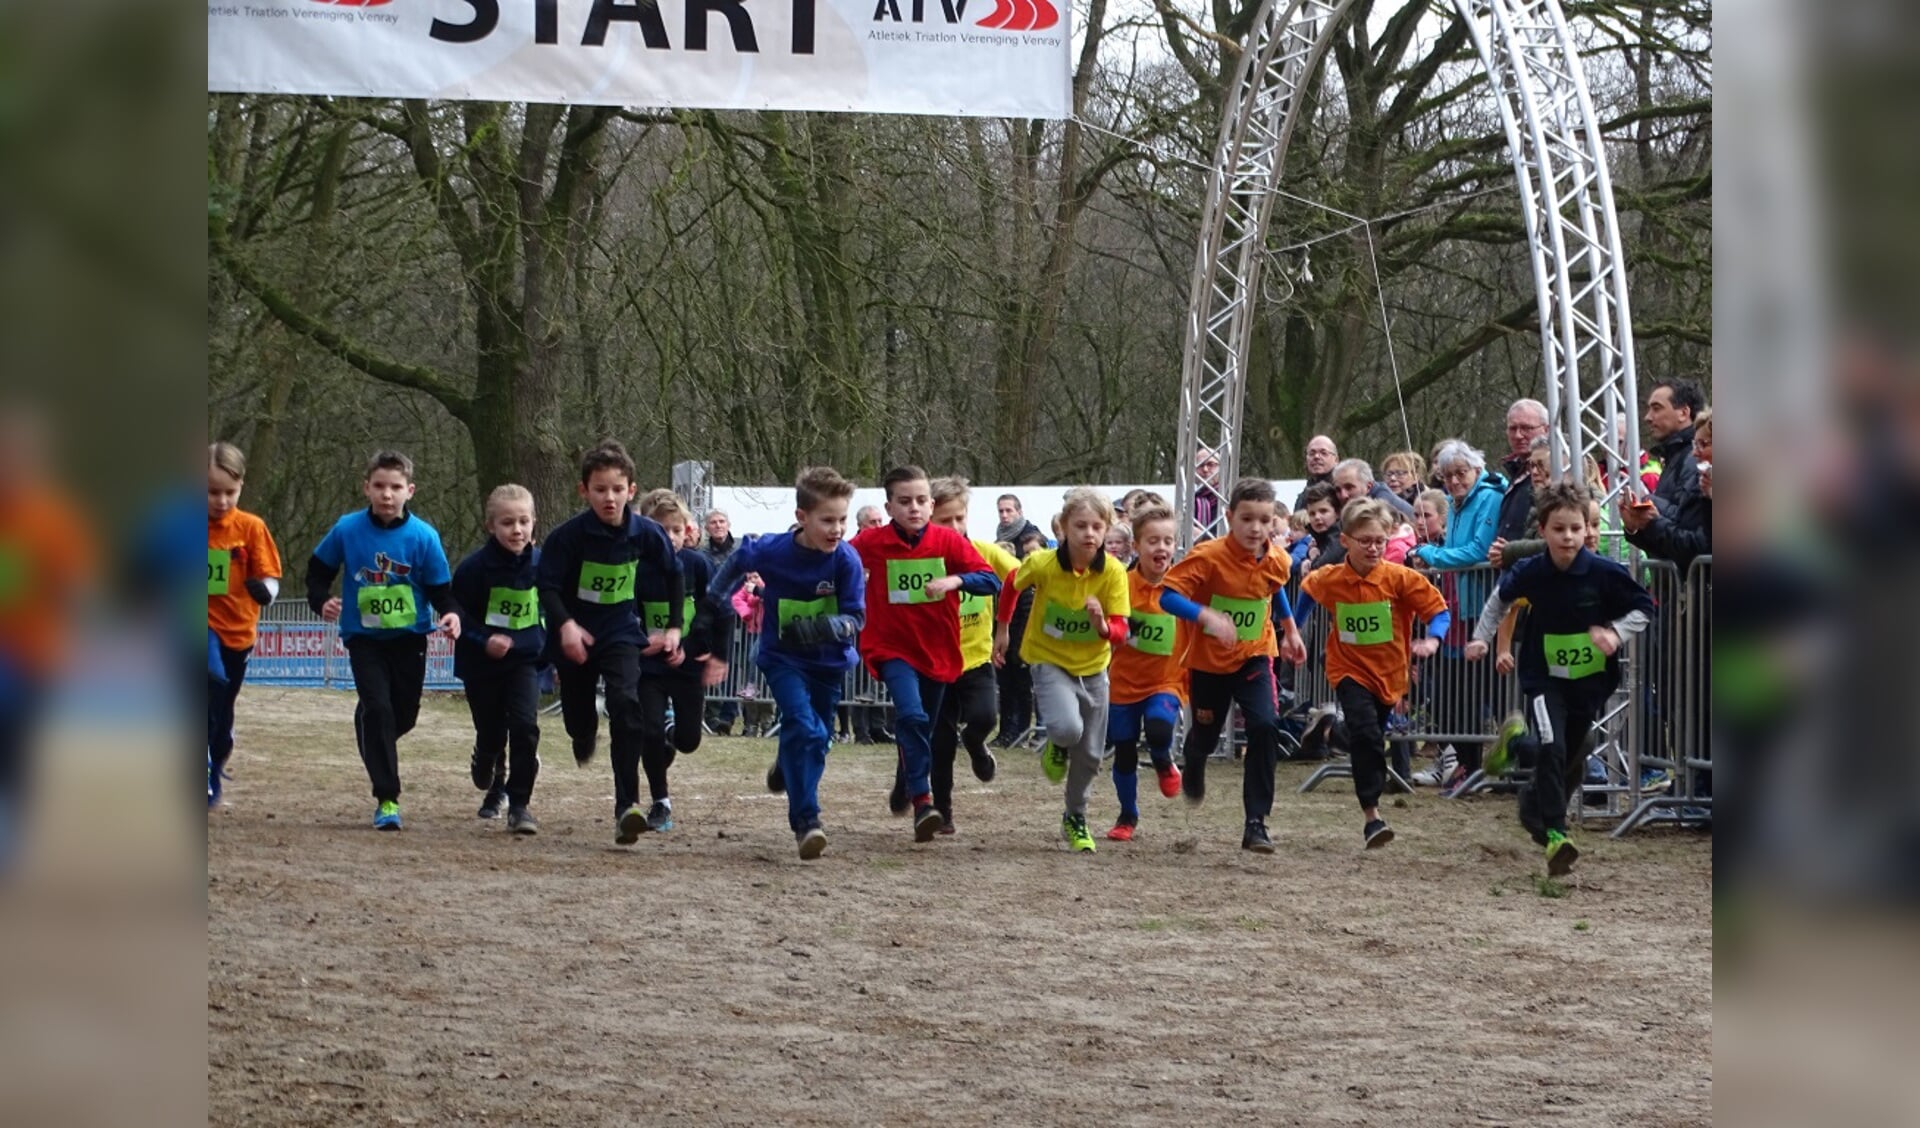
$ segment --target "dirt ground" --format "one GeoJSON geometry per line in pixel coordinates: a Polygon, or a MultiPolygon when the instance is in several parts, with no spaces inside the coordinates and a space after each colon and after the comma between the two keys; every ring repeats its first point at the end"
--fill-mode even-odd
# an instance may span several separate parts
{"type": "MultiPolygon", "coordinates": [[[[466,765],[471,729],[459,698],[434,699],[401,749],[406,831],[378,834],[351,734],[351,694],[252,688],[244,692],[228,805],[208,818],[208,1113],[214,1124],[906,1124],[1708,1124],[1712,1122],[1712,844],[1694,833],[1642,833],[1622,842],[1576,830],[1584,858],[1564,885],[1546,883],[1542,863],[1500,796],[1445,803],[1426,791],[1389,813],[1399,840],[1364,854],[1350,785],[1296,794],[1305,767],[1283,767],[1271,858],[1238,850],[1240,770],[1216,761],[1203,807],[1144,796],[1141,838],[1075,857],[1057,837],[1060,798],[1030,754],[1003,756],[999,781],[960,786],[956,836],[921,846],[885,808],[891,750],[844,744],[831,756],[821,798],[832,845],[815,863],[797,859],[780,799],[762,788],[771,741],[714,738],[674,767],[675,830],[614,847],[605,751],[584,771],[572,763],[555,717],[534,805],[543,833],[521,838],[479,819],[466,765]]],[[[1116,807],[1103,778],[1091,819],[1104,830],[1116,807]]]]}

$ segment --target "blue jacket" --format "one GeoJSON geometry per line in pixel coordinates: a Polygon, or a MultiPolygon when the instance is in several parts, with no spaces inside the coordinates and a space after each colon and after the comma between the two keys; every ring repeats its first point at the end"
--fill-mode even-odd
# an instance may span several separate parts
{"type": "MultiPolygon", "coordinates": [[[[1488,552],[1497,534],[1506,481],[1499,475],[1484,471],[1463,501],[1452,502],[1445,539],[1441,546],[1420,546],[1407,555],[1408,566],[1419,564],[1438,570],[1459,570],[1488,565],[1488,552]]],[[[1492,587],[1493,578],[1489,566],[1488,573],[1462,576],[1456,587],[1455,618],[1476,619],[1492,587]]]]}
{"type": "Polygon", "coordinates": [[[461,609],[461,634],[455,645],[454,673],[462,682],[538,661],[546,645],[546,634],[541,617],[537,588],[538,547],[531,545],[518,555],[511,554],[492,537],[462,561],[453,573],[453,594],[461,609]],[[508,653],[498,660],[486,656],[486,642],[495,634],[506,634],[511,645],[508,653]]]}

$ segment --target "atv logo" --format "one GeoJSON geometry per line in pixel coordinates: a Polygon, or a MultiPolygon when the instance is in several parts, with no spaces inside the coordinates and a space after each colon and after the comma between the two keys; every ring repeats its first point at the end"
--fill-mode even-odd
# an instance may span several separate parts
{"type": "Polygon", "coordinates": [[[393,560],[384,552],[376,552],[373,569],[362,568],[357,570],[356,579],[363,586],[383,586],[407,577],[411,571],[411,566],[403,562],[393,560]]]}
{"type": "MultiPolygon", "coordinates": [[[[1050,0],[994,0],[994,10],[976,22],[974,26],[1014,32],[1037,31],[1054,27],[1060,21],[1059,11],[1050,0]]],[[[873,16],[874,22],[925,22],[926,0],[910,0],[909,15],[903,19],[899,0],[877,0],[873,16]]],[[[963,20],[968,0],[940,0],[941,14],[947,25],[958,24],[963,20]]]]}

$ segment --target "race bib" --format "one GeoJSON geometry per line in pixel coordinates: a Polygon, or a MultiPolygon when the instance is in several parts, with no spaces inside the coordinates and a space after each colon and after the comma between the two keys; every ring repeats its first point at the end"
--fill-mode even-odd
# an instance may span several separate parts
{"type": "Polygon", "coordinates": [[[1210,600],[1209,607],[1229,616],[1234,626],[1237,640],[1241,642],[1255,641],[1262,636],[1270,609],[1269,601],[1237,599],[1215,594],[1210,600]]]}
{"type": "Polygon", "coordinates": [[[502,587],[490,588],[487,600],[484,622],[486,626],[510,630],[518,630],[536,626],[539,622],[539,614],[535,591],[531,589],[514,589],[502,587]]]}
{"type": "Polygon", "coordinates": [[[231,550],[208,548],[207,553],[208,562],[207,571],[207,596],[223,596],[229,594],[231,559],[231,550]]]}
{"type": "Polygon", "coordinates": [[[7,607],[24,597],[27,587],[28,569],[26,551],[7,544],[0,544],[0,607],[7,607]]]}
{"type": "Polygon", "coordinates": [[[412,586],[408,584],[395,585],[369,585],[358,588],[356,598],[361,627],[369,629],[402,629],[414,626],[417,620],[417,609],[412,586]]]}
{"type": "Polygon", "coordinates": [[[1387,600],[1360,604],[1338,603],[1334,606],[1338,640],[1344,644],[1363,646],[1390,644],[1393,640],[1391,605],[1387,600]]]}
{"type": "Polygon", "coordinates": [[[939,601],[940,596],[927,594],[926,588],[929,583],[946,575],[944,560],[931,558],[915,559],[896,559],[888,561],[887,580],[888,602],[895,604],[919,604],[939,601]]]}
{"type": "Polygon", "coordinates": [[[1172,656],[1175,636],[1176,622],[1174,615],[1163,613],[1136,612],[1131,621],[1131,630],[1128,645],[1144,654],[1165,657],[1172,656]]]}
{"type": "MultiPolygon", "coordinates": [[[[663,632],[669,628],[670,606],[667,602],[648,602],[641,603],[645,628],[650,632],[663,632]]],[[[691,628],[695,613],[695,599],[689,595],[683,601],[681,630],[685,631],[691,628]]]]}
{"type": "Polygon", "coordinates": [[[839,614],[837,596],[828,595],[811,600],[779,599],[777,606],[777,621],[780,632],[784,633],[788,625],[797,620],[826,617],[839,614]]]}
{"type": "Polygon", "coordinates": [[[1606,667],[1606,656],[1593,642],[1589,634],[1584,632],[1575,634],[1547,634],[1543,636],[1543,645],[1549,676],[1571,680],[1577,680],[1603,673],[1606,667]]]}
{"type": "Polygon", "coordinates": [[[608,605],[630,601],[633,597],[636,563],[631,561],[621,564],[604,564],[582,561],[576,596],[583,602],[608,605]]]}
{"type": "Polygon", "coordinates": [[[1043,618],[1043,633],[1057,640],[1069,642],[1085,642],[1097,638],[1091,616],[1085,606],[1069,609],[1049,600],[1046,606],[1043,618]]]}
{"type": "Polygon", "coordinates": [[[963,629],[974,627],[981,622],[988,613],[989,598],[962,591],[958,599],[958,612],[963,629]]]}

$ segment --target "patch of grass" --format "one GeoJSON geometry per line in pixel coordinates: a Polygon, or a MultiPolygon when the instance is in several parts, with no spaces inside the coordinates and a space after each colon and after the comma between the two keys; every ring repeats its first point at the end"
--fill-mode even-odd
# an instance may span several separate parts
{"type": "Polygon", "coordinates": [[[1560,899],[1566,897],[1568,891],[1563,884],[1545,875],[1537,874],[1533,878],[1535,891],[1538,896],[1548,899],[1560,899]]]}
{"type": "Polygon", "coordinates": [[[1238,917],[1235,923],[1242,930],[1255,932],[1263,930],[1266,926],[1266,922],[1258,918],[1246,916],[1238,917]]]}
{"type": "Polygon", "coordinates": [[[870,867],[881,870],[896,870],[901,868],[904,864],[903,860],[897,857],[881,856],[876,856],[869,859],[870,867]]]}
{"type": "Polygon", "coordinates": [[[1499,881],[1490,883],[1489,892],[1490,896],[1496,898],[1502,897],[1506,894],[1499,881]]]}
{"type": "Polygon", "coordinates": [[[1586,919],[1574,921],[1573,928],[1576,932],[1588,932],[1590,929],[1590,924],[1586,919]]]}

